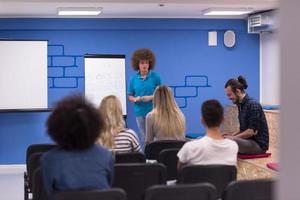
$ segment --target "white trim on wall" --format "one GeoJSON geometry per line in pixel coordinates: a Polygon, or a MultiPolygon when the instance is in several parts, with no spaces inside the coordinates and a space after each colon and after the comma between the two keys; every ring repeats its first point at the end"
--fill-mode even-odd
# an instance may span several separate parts
{"type": "Polygon", "coordinates": [[[263,57],[262,52],[262,40],[261,35],[259,35],[260,39],[259,38],[260,42],[260,47],[259,52],[260,50],[259,62],[260,60],[259,65],[259,70],[260,68],[259,74],[260,78],[259,79],[259,100],[261,104],[263,102],[262,97],[262,61],[263,57]]]}
{"type": "Polygon", "coordinates": [[[278,32],[264,32],[260,34],[260,103],[267,105],[280,105],[280,90],[279,92],[280,84],[280,78],[279,47],[279,43],[278,32]]]}

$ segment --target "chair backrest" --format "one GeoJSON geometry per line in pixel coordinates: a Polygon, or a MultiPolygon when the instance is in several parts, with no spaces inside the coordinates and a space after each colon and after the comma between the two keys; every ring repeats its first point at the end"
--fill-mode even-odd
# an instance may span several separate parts
{"type": "Polygon", "coordinates": [[[35,170],[40,167],[40,158],[41,158],[43,154],[42,152],[39,152],[35,153],[31,154],[31,155],[28,162],[27,168],[28,182],[28,186],[31,191],[32,189],[33,179],[33,175],[35,170]]]}
{"type": "Polygon", "coordinates": [[[49,200],[49,199],[45,190],[44,187],[42,176],[42,173],[40,168],[37,168],[33,173],[32,193],[32,200],[49,200]]]}
{"type": "MultiPolygon", "coordinates": [[[[123,189],[117,188],[113,188],[109,189],[98,190],[86,191],[77,191],[63,192],[55,194],[52,199],[59,200],[86,200],[84,199],[93,200],[99,200],[103,199],[108,200],[126,200],[126,193],[123,189]]],[[[42,177],[42,173],[40,168],[38,168],[34,171],[33,175],[32,196],[32,200],[49,200],[49,198],[45,190],[42,177]]]]}
{"type": "Polygon", "coordinates": [[[32,189],[32,179],[34,170],[39,166],[40,156],[41,158],[42,153],[46,152],[57,146],[58,145],[52,144],[32,144],[27,148],[26,155],[26,170],[24,173],[24,198],[25,200],[29,199],[29,193],[31,193],[32,189]]]}
{"type": "Polygon", "coordinates": [[[163,150],[159,153],[158,162],[163,164],[166,166],[167,170],[167,180],[170,180],[177,179],[178,174],[177,165],[178,159],[177,154],[180,149],[178,148],[172,148],[170,149],[165,149],[163,150]]]}
{"type": "Polygon", "coordinates": [[[192,165],[184,167],[179,171],[178,178],[178,183],[196,183],[207,182],[212,184],[216,187],[217,191],[217,194],[218,198],[221,198],[225,189],[230,182],[236,180],[237,172],[237,170],[235,166],[225,165],[192,165]]]}
{"type": "Polygon", "coordinates": [[[39,165],[39,158],[37,158],[41,156],[34,156],[31,161],[29,161],[33,154],[46,152],[53,148],[57,146],[58,145],[52,144],[33,144],[29,146],[28,147],[26,153],[26,170],[24,173],[24,199],[27,200],[29,197],[29,193],[31,192],[32,188],[32,174],[37,165],[39,165]],[[30,162],[31,164],[28,163],[30,162]]]}
{"type": "Polygon", "coordinates": [[[179,148],[179,149],[184,145],[186,141],[172,140],[157,140],[159,141],[155,141],[146,145],[145,150],[146,159],[149,159],[158,160],[159,154],[162,150],[170,148],[179,148]]]}
{"type": "Polygon", "coordinates": [[[29,146],[28,147],[26,153],[26,164],[28,164],[29,159],[32,154],[39,152],[46,152],[50,150],[55,147],[57,147],[57,145],[53,144],[33,144],[29,146]]]}
{"type": "Polygon", "coordinates": [[[140,152],[131,152],[129,153],[116,153],[115,158],[115,163],[144,163],[146,162],[146,158],[144,154],[140,152]]]}
{"type": "Polygon", "coordinates": [[[127,198],[130,200],[142,200],[146,188],[153,185],[160,184],[166,184],[166,167],[161,164],[157,163],[153,164],[141,163],[131,163],[127,164],[115,164],[115,171],[113,183],[113,187],[121,188],[125,190],[127,194],[127,198]]]}
{"type": "Polygon", "coordinates": [[[217,193],[216,189],[212,184],[206,183],[200,183],[198,184],[189,184],[175,185],[169,186],[159,185],[153,186],[147,189],[145,195],[145,200],[216,200],[217,198],[217,193]]]}
{"type": "Polygon", "coordinates": [[[274,186],[274,180],[265,180],[261,179],[259,180],[249,180],[235,181],[230,183],[227,187],[224,193],[223,199],[226,200],[241,200],[239,199],[246,200],[271,200],[275,198],[273,198],[274,186]]]}
{"type": "Polygon", "coordinates": [[[61,192],[54,195],[53,200],[126,200],[126,193],[123,189],[119,188],[112,188],[110,189],[97,190],[85,191],[77,191],[61,192]]]}

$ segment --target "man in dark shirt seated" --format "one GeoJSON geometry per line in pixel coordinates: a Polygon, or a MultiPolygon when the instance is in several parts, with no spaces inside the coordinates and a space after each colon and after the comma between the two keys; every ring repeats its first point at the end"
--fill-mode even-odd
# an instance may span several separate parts
{"type": "Polygon", "coordinates": [[[232,134],[225,134],[224,137],[229,138],[237,142],[239,147],[239,153],[246,154],[255,154],[264,153],[268,150],[269,146],[269,136],[268,127],[265,115],[261,105],[257,101],[250,97],[248,95],[245,91],[248,86],[246,81],[244,77],[240,76],[236,79],[229,79],[225,85],[225,91],[228,97],[233,103],[237,105],[238,109],[238,115],[240,126],[239,132],[232,134]]]}

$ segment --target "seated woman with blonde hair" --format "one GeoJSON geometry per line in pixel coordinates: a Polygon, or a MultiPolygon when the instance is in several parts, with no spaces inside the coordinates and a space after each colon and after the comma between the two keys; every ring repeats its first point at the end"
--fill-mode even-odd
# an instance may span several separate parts
{"type": "Polygon", "coordinates": [[[149,143],[155,140],[185,140],[185,118],[183,114],[177,105],[172,92],[170,88],[166,86],[159,86],[155,89],[153,102],[154,106],[153,109],[146,117],[146,143],[149,143]]]}
{"type": "Polygon", "coordinates": [[[125,123],[123,117],[122,109],[121,104],[118,98],[113,95],[109,95],[104,98],[101,102],[100,106],[98,110],[101,116],[105,121],[105,126],[98,141],[102,145],[112,150],[117,153],[123,153],[141,151],[141,148],[137,137],[135,132],[131,129],[125,128],[125,123]]]}

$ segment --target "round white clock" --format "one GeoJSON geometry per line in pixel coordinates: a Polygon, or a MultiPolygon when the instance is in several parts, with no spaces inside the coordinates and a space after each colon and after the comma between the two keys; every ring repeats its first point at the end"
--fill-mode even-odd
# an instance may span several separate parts
{"type": "Polygon", "coordinates": [[[235,33],[233,31],[229,30],[225,32],[224,35],[224,44],[225,46],[230,48],[234,46],[235,44],[235,33]]]}

